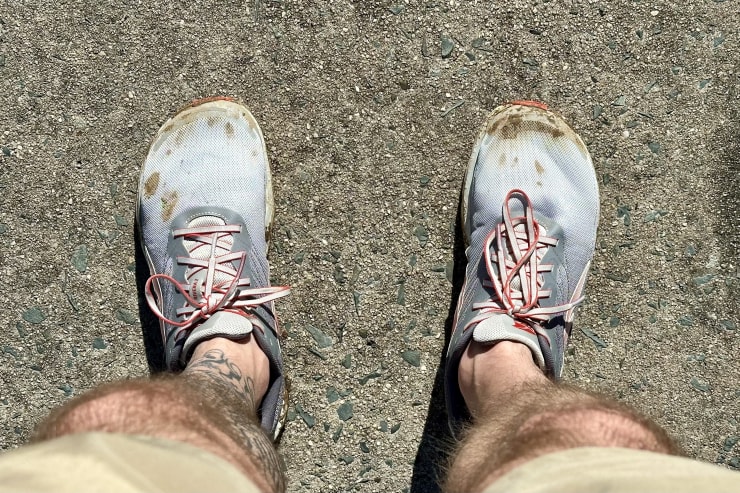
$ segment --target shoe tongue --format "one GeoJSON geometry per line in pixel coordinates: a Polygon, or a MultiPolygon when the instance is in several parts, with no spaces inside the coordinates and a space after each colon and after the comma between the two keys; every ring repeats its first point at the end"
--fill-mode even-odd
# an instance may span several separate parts
{"type": "MultiPolygon", "coordinates": [[[[192,258],[203,260],[208,259],[211,255],[211,247],[196,241],[185,240],[184,245],[192,258]]],[[[192,228],[212,226],[222,226],[226,224],[222,218],[214,216],[206,215],[195,218],[189,222],[187,227],[192,228]]],[[[230,235],[226,235],[219,240],[213,250],[216,257],[230,253],[233,246],[234,237],[230,235]]],[[[207,270],[203,269],[192,275],[187,271],[186,276],[191,284],[195,279],[204,282],[207,275],[207,270]]],[[[229,275],[223,272],[216,271],[214,277],[214,283],[228,282],[232,279],[229,275]]],[[[230,264],[232,268],[234,264],[230,264]]]]}
{"type": "Polygon", "coordinates": [[[238,314],[224,311],[221,311],[214,314],[191,331],[184,344],[180,359],[182,364],[186,365],[196,345],[203,341],[217,337],[222,337],[233,340],[243,339],[253,331],[253,322],[248,318],[238,314]]]}
{"type": "Polygon", "coordinates": [[[493,314],[476,325],[473,333],[473,337],[476,342],[487,343],[509,338],[507,336],[518,329],[514,326],[514,319],[510,316],[506,314],[493,314]]]}
{"type": "Polygon", "coordinates": [[[473,340],[483,344],[494,344],[499,341],[506,340],[522,343],[528,347],[532,353],[535,361],[541,369],[545,370],[545,361],[536,335],[519,328],[516,326],[524,323],[520,322],[515,322],[514,318],[506,314],[494,314],[478,323],[473,330],[473,340]]]}

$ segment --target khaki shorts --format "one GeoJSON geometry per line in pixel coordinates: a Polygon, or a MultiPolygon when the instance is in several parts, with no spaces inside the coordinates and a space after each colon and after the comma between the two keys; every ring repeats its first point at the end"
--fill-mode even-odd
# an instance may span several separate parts
{"type": "Polygon", "coordinates": [[[519,466],[486,488],[485,493],[513,492],[524,493],[546,492],[550,493],[625,492],[695,493],[700,492],[740,492],[740,474],[714,465],[685,458],[623,448],[606,448],[584,447],[545,455],[519,466]]]}
{"type": "Polygon", "coordinates": [[[259,493],[258,488],[234,466],[210,453],[183,443],[132,435],[97,433],[87,433],[67,436],[50,441],[28,446],[0,455],[0,492],[223,492],[238,491],[248,493],[259,493]]]}
{"type": "MultiPolygon", "coordinates": [[[[168,492],[206,491],[258,493],[258,489],[232,465],[209,453],[185,444],[138,436],[96,433],[69,436],[43,443],[24,447],[0,456],[0,491],[48,492],[65,491],[168,492]]],[[[592,492],[596,491],[625,492],[645,491],[678,493],[704,491],[740,493],[740,474],[716,466],[687,459],[628,449],[610,448],[579,448],[542,456],[515,469],[490,486],[485,493],[506,492],[592,492]]]]}

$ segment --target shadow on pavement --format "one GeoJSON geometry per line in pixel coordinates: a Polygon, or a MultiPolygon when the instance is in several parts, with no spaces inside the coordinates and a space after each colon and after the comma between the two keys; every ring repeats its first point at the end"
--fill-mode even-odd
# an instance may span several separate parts
{"type": "Polygon", "coordinates": [[[453,254],[454,267],[453,272],[451,297],[447,317],[445,323],[445,341],[436,373],[426,421],[421,442],[416,455],[411,482],[410,493],[434,493],[441,492],[440,483],[444,479],[446,466],[455,443],[448,426],[444,392],[444,371],[447,348],[450,341],[457,302],[464,282],[466,262],[465,249],[459,213],[460,207],[458,202],[458,212],[456,221],[453,254]]]}
{"type": "MultiPolygon", "coordinates": [[[[736,262],[740,243],[740,181],[740,117],[740,111],[734,103],[740,91],[735,85],[728,95],[727,105],[729,109],[727,113],[728,119],[725,125],[714,135],[714,139],[709,144],[710,153],[718,158],[713,164],[716,171],[716,179],[712,182],[715,188],[716,203],[719,209],[720,216],[726,219],[714,222],[714,232],[717,238],[727,238],[728,241],[719,241],[723,263],[730,265],[736,262]]],[[[737,299],[739,282],[728,284],[728,290],[732,299],[737,299]]]]}
{"type": "Polygon", "coordinates": [[[145,283],[150,275],[148,264],[140,244],[140,234],[138,224],[134,224],[135,246],[135,253],[137,297],[139,316],[141,322],[142,334],[148,366],[151,374],[165,371],[164,348],[158,319],[151,311],[146,301],[144,294],[145,283]]]}

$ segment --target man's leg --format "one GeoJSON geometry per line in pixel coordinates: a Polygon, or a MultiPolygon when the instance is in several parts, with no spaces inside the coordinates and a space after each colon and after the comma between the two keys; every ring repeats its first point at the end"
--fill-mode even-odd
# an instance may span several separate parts
{"type": "Polygon", "coordinates": [[[523,101],[505,105],[494,111],[484,126],[473,151],[462,190],[461,221],[467,246],[466,280],[460,296],[446,363],[446,400],[452,430],[462,441],[452,462],[446,482],[447,491],[482,491],[486,486],[518,466],[546,454],[577,447],[620,447],[662,452],[676,451],[667,436],[656,426],[623,405],[574,388],[552,383],[562,375],[565,351],[575,309],[583,300],[583,290],[594,250],[599,213],[598,185],[590,156],[581,138],[560,118],[540,103],[523,101]]]}
{"type": "Polygon", "coordinates": [[[459,372],[460,388],[473,418],[473,423],[467,431],[449,469],[445,487],[446,491],[482,492],[485,487],[516,467],[541,455],[577,447],[623,447],[672,454],[678,453],[678,449],[658,426],[624,405],[570,386],[556,384],[547,379],[534,362],[530,349],[519,343],[503,341],[493,346],[484,346],[472,341],[461,361],[459,372]]]}
{"type": "Polygon", "coordinates": [[[148,380],[135,380],[104,385],[78,398],[56,411],[41,424],[34,437],[34,441],[43,441],[71,434],[97,431],[149,436],[183,442],[208,451],[233,464],[263,491],[281,492],[285,490],[285,480],[278,455],[257,419],[257,411],[269,381],[269,363],[253,337],[237,342],[221,338],[207,340],[198,345],[185,371],[178,376],[168,375],[148,380]]]}
{"type": "MultiPolygon", "coordinates": [[[[143,476],[136,486],[148,490],[164,468],[155,462],[175,463],[184,455],[200,456],[200,448],[230,462],[263,491],[284,492],[285,480],[272,442],[281,430],[285,399],[285,380],[273,300],[286,295],[289,288],[270,286],[267,237],[274,211],[270,172],[263,136],[256,121],[247,108],[224,97],[198,101],[162,125],[155,138],[141,172],[137,212],[138,239],[151,274],[145,285],[145,297],[152,312],[159,318],[166,365],[174,374],[101,386],[58,410],[41,425],[34,440],[43,441],[60,437],[65,444],[90,436],[86,432],[116,433],[107,440],[134,443],[133,435],[164,439],[194,446],[191,452],[143,438],[135,447],[142,452],[127,463],[120,445],[103,444],[100,450],[61,451],[60,462],[75,454],[86,459],[100,459],[107,473],[127,469],[143,476]]],[[[220,473],[234,477],[232,468],[204,453],[209,472],[192,473],[203,479],[220,473]]],[[[36,448],[41,456],[52,456],[52,445],[36,448]]],[[[71,481],[76,473],[63,469],[62,481],[71,481]]],[[[185,488],[202,489],[186,481],[185,488]]]]}

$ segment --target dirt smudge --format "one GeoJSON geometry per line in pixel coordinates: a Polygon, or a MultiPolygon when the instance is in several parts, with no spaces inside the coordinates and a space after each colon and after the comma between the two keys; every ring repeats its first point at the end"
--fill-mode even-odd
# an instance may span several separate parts
{"type": "Polygon", "coordinates": [[[160,172],[154,172],[147,178],[144,184],[144,198],[150,198],[157,190],[159,185],[160,177],[160,172]]]}
{"type": "Polygon", "coordinates": [[[169,221],[172,216],[179,199],[178,193],[175,191],[170,191],[162,196],[161,203],[161,216],[164,221],[169,221]]]}

